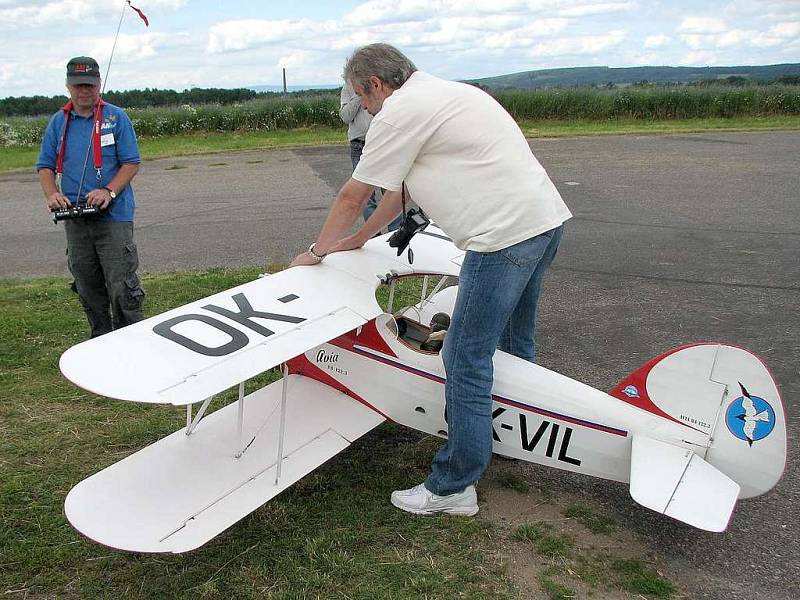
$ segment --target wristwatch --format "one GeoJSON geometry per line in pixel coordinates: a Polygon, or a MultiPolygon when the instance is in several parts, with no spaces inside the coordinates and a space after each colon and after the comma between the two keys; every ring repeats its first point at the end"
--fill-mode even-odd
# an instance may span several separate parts
{"type": "Polygon", "coordinates": [[[317,258],[317,262],[321,262],[327,255],[327,253],[321,255],[316,253],[314,247],[315,249],[315,244],[313,243],[309,246],[308,253],[310,253],[316,260],[317,258]]]}
{"type": "Polygon", "coordinates": [[[104,189],[108,191],[111,199],[113,200],[117,197],[117,193],[107,186],[104,186],[104,189]]]}

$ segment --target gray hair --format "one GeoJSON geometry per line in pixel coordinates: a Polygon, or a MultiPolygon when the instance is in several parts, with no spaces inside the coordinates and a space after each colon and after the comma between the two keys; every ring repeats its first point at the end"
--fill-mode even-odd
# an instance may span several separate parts
{"type": "Polygon", "coordinates": [[[364,88],[368,88],[370,77],[376,77],[393,89],[399,89],[418,68],[401,52],[396,48],[386,43],[375,43],[357,49],[346,63],[343,75],[344,79],[364,88]]]}

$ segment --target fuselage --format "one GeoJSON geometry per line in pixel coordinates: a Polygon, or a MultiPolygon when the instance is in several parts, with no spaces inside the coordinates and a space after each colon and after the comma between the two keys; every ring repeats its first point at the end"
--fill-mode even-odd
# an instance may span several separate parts
{"type": "MultiPolygon", "coordinates": [[[[493,417],[494,451],[499,454],[585,474],[625,482],[629,480],[631,436],[636,433],[687,447],[702,455],[710,442],[707,434],[632,405],[570,378],[498,350],[494,356],[493,417]]],[[[339,389],[395,422],[443,438],[448,434],[445,413],[445,373],[440,354],[423,351],[399,337],[392,315],[384,314],[355,331],[312,349],[291,363],[291,370],[322,381],[339,389]]]]}

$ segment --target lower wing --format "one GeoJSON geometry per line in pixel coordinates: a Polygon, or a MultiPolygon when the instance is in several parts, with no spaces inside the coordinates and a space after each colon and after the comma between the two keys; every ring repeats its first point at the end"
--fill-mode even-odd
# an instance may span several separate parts
{"type": "Polygon", "coordinates": [[[299,375],[289,375],[287,381],[286,406],[283,453],[278,453],[281,423],[282,381],[275,382],[244,398],[245,429],[240,436],[237,430],[237,402],[204,417],[189,436],[183,429],[143,449],[81,482],[70,491],[65,503],[65,512],[72,525],[86,536],[106,546],[136,552],[185,552],[199,547],[244,517],[344,449],[384,420],[382,416],[351,398],[323,384],[299,375]]]}

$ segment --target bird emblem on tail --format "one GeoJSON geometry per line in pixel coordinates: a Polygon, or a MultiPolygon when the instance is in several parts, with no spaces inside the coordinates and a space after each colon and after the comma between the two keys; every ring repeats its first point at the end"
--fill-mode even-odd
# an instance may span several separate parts
{"type": "Polygon", "coordinates": [[[727,411],[726,420],[729,429],[733,435],[747,442],[749,447],[752,447],[754,442],[764,438],[771,432],[774,426],[774,410],[764,399],[750,394],[742,383],[738,381],[742,395],[731,403],[727,411]],[[762,422],[766,426],[759,426],[762,422]]]}

